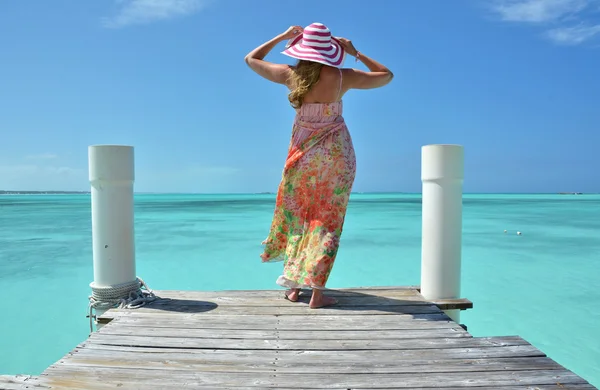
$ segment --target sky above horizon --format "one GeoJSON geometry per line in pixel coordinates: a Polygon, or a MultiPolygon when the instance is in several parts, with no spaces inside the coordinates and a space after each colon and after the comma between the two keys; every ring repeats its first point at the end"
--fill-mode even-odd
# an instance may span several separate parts
{"type": "MultiPolygon", "coordinates": [[[[243,59],[247,52],[293,25],[326,24],[335,35],[352,39],[357,49],[388,66],[396,76],[384,89],[348,92],[344,98],[344,114],[355,145],[358,165],[354,191],[420,192],[420,154],[422,145],[443,143],[460,144],[465,148],[465,192],[600,192],[600,155],[596,152],[600,139],[600,0],[444,0],[380,1],[377,6],[350,0],[287,2],[276,0],[109,0],[90,2],[74,0],[2,0],[0,8],[0,190],[89,190],[87,159],[88,144],[122,144],[136,147],[136,192],[276,192],[287,151],[294,113],[288,102],[285,87],[264,80],[249,69],[243,59]]],[[[266,59],[289,64],[292,60],[280,54],[283,42],[266,59]]],[[[348,57],[344,66],[366,68],[348,57]]]]}

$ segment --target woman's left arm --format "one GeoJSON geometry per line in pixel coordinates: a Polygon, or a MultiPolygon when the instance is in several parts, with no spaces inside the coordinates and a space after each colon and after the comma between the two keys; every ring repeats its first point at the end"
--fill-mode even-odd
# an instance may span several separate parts
{"type": "Polygon", "coordinates": [[[281,84],[286,84],[288,79],[290,66],[283,64],[277,64],[262,60],[278,43],[290,39],[299,34],[303,31],[303,28],[299,26],[292,26],[285,32],[275,37],[256,48],[246,55],[245,61],[251,69],[261,76],[273,82],[281,84]]]}

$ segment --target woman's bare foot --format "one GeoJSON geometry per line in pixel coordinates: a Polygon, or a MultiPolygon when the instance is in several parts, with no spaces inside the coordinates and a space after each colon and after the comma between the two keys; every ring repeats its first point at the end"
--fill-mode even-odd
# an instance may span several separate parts
{"type": "Polygon", "coordinates": [[[297,302],[299,297],[300,289],[298,288],[294,288],[296,289],[291,289],[286,291],[284,294],[286,299],[292,302],[297,302]]]}
{"type": "Polygon", "coordinates": [[[324,295],[321,290],[317,289],[313,289],[312,296],[309,305],[310,308],[313,309],[321,308],[334,305],[339,302],[334,298],[330,297],[324,295]]]}

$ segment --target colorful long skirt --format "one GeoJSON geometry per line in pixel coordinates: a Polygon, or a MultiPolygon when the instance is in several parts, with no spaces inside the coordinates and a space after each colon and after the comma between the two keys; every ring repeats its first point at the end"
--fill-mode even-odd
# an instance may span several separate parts
{"type": "Polygon", "coordinates": [[[324,288],[331,272],[338,250],[348,203],[356,172],[356,159],[351,137],[341,114],[342,102],[324,104],[318,103],[304,104],[298,112],[295,120],[289,149],[277,195],[274,216],[268,237],[263,241],[264,251],[261,256],[263,262],[284,261],[283,275],[278,278],[277,284],[290,288],[324,288]]]}

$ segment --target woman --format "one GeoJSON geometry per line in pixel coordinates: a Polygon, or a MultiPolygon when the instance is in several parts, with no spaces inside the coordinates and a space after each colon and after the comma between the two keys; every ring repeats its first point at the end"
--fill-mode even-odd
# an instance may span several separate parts
{"type": "Polygon", "coordinates": [[[293,302],[297,302],[301,288],[313,288],[313,293],[309,304],[310,308],[326,307],[337,303],[336,299],[324,295],[323,291],[336,257],[348,202],[356,172],[355,155],[351,138],[342,115],[342,97],[349,89],[370,89],[384,86],[392,80],[394,74],[384,66],[356,50],[351,41],[343,38],[333,38],[328,28],[320,23],[314,23],[305,28],[294,26],[250,52],[244,59],[250,68],[263,77],[273,82],[285,85],[290,89],[288,98],[296,113],[289,149],[277,195],[274,216],[269,235],[263,243],[265,247],[261,257],[263,262],[284,261],[284,271],[277,281],[279,285],[289,288],[284,297],[293,302]],[[286,40],[290,40],[283,54],[299,60],[295,66],[267,62],[263,59],[277,44],[286,40]],[[341,67],[346,54],[353,56],[364,63],[371,71],[367,72],[341,67]]]}

